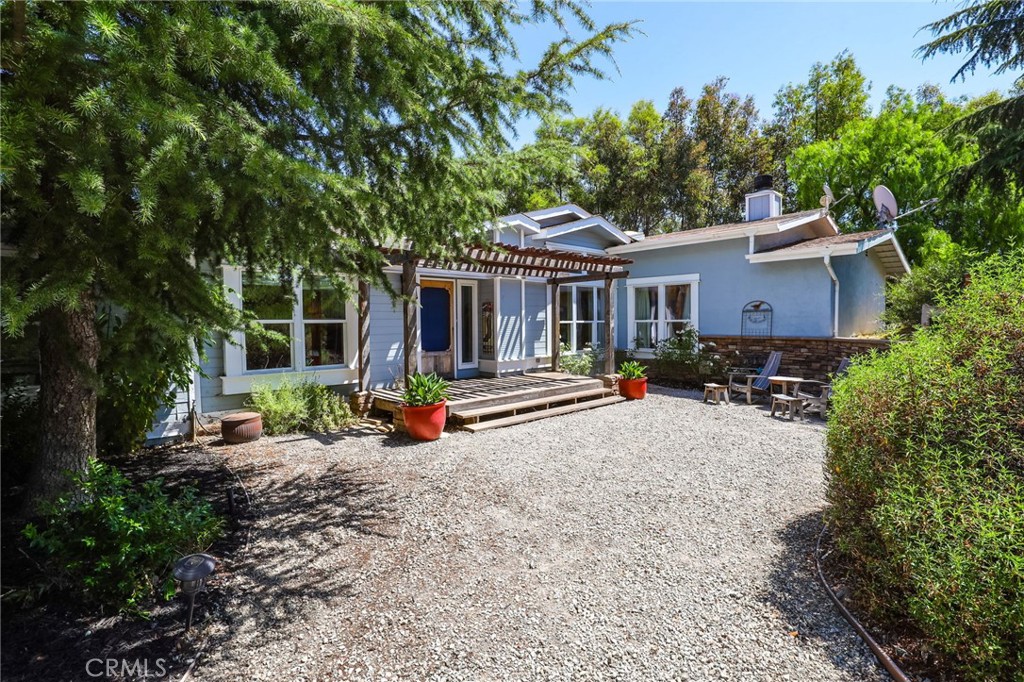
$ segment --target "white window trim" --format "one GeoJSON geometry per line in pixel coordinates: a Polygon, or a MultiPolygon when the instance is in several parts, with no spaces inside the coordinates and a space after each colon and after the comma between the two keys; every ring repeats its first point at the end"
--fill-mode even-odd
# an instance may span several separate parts
{"type": "MultiPolygon", "coordinates": [[[[603,303],[599,303],[597,291],[604,291],[603,281],[596,284],[587,283],[583,284],[568,284],[559,286],[559,299],[555,304],[560,306],[560,298],[563,291],[570,291],[570,303],[571,319],[559,317],[559,326],[569,324],[569,339],[567,343],[571,349],[569,353],[575,355],[585,351],[576,349],[577,333],[577,324],[588,322],[591,326],[591,347],[603,345],[604,336],[599,331],[599,324],[607,324],[608,320],[597,319],[604,311],[603,303]],[[593,320],[578,320],[577,290],[582,288],[593,290],[593,320]]],[[[611,293],[614,306],[614,289],[611,293]]],[[[560,339],[561,328],[558,329],[558,338],[560,339]]],[[[614,317],[614,308],[612,312],[614,317]]]]}
{"type": "Polygon", "coordinates": [[[666,286],[679,285],[689,285],[691,298],[690,303],[690,318],[689,322],[693,328],[699,331],[699,288],[700,278],[699,274],[680,275],[638,278],[631,278],[626,280],[628,325],[627,329],[626,348],[642,352],[652,352],[653,348],[634,348],[636,326],[635,311],[635,295],[634,288],[659,287],[658,301],[662,307],[661,314],[658,319],[658,336],[662,339],[667,338],[667,314],[664,308],[665,295],[664,290],[666,286]]]}
{"type": "MultiPolygon", "coordinates": [[[[358,363],[357,315],[353,301],[346,301],[345,336],[346,360],[345,364],[305,366],[305,332],[301,296],[301,282],[297,279],[295,283],[293,313],[291,319],[280,321],[291,325],[292,366],[288,368],[257,370],[246,370],[245,365],[245,337],[243,331],[234,331],[224,343],[224,374],[222,378],[222,393],[226,395],[250,393],[254,382],[265,382],[277,387],[287,379],[307,379],[327,385],[342,385],[358,383],[358,363]]],[[[223,266],[223,280],[229,302],[241,310],[244,268],[233,266],[223,266]]]]}

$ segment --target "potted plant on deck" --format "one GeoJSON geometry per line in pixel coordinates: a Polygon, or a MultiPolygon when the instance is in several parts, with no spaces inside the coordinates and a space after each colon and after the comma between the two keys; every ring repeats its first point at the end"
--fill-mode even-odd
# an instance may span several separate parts
{"type": "Polygon", "coordinates": [[[620,379],[618,383],[620,394],[628,399],[635,400],[639,400],[645,397],[647,390],[647,382],[646,371],[643,365],[635,361],[626,361],[621,364],[619,370],[620,379]]]}
{"type": "Polygon", "coordinates": [[[402,408],[406,429],[410,436],[417,440],[431,441],[438,439],[443,431],[446,420],[446,402],[450,383],[433,373],[427,375],[418,373],[409,377],[404,390],[402,408]]]}

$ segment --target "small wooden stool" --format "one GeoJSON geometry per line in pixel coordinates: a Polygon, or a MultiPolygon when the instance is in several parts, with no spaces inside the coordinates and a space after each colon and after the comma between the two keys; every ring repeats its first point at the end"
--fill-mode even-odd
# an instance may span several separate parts
{"type": "Polygon", "coordinates": [[[788,413],[789,419],[793,420],[795,414],[798,414],[802,420],[804,419],[803,408],[803,399],[797,397],[780,394],[773,394],[770,412],[770,416],[774,417],[778,408],[780,416],[788,413]]]}
{"type": "Polygon", "coordinates": [[[721,385],[714,383],[704,383],[704,397],[703,402],[707,403],[709,396],[713,399],[715,404],[720,404],[720,400],[724,398],[725,404],[731,404],[729,392],[729,387],[725,385],[721,385]]]}

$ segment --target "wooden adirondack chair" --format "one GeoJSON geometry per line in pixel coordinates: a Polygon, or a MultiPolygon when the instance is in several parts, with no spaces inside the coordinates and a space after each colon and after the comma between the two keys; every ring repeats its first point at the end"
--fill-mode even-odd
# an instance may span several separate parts
{"type": "Polygon", "coordinates": [[[782,356],[782,351],[772,351],[760,374],[751,374],[744,372],[729,372],[729,387],[730,393],[738,393],[746,396],[747,404],[752,404],[755,393],[758,397],[771,395],[770,377],[778,374],[782,356]]]}
{"type": "MultiPolygon", "coordinates": [[[[816,412],[820,415],[822,419],[827,419],[827,410],[832,388],[830,383],[825,383],[810,381],[801,384],[801,386],[808,385],[821,384],[820,393],[816,394],[809,392],[799,391],[796,396],[804,400],[804,413],[812,412],[816,412]]],[[[832,374],[832,380],[841,376],[849,369],[851,362],[849,357],[843,357],[835,373],[832,374]]]]}

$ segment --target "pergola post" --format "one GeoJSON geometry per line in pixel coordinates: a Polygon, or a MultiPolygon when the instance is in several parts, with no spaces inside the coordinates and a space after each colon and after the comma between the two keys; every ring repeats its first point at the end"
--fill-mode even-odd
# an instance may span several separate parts
{"type": "Polygon", "coordinates": [[[413,375],[418,372],[418,323],[419,289],[416,274],[417,258],[410,253],[403,263],[402,280],[404,341],[403,345],[404,373],[406,381],[413,375]]]}
{"type": "Polygon", "coordinates": [[[614,321],[612,310],[613,279],[607,276],[604,281],[604,293],[605,291],[604,304],[605,338],[604,340],[605,350],[605,374],[610,375],[615,373],[614,321]]]}
{"type": "Polygon", "coordinates": [[[366,281],[360,280],[358,284],[358,369],[359,391],[364,392],[369,390],[370,376],[370,350],[369,345],[370,323],[369,286],[366,281]]]}
{"type": "Polygon", "coordinates": [[[551,299],[550,304],[552,313],[551,318],[550,336],[551,340],[551,372],[559,372],[560,334],[559,286],[556,280],[550,280],[551,299]]]}
{"type": "Polygon", "coordinates": [[[363,416],[371,410],[371,395],[369,391],[370,373],[369,332],[370,326],[369,303],[369,284],[361,279],[358,283],[357,318],[357,356],[358,390],[350,396],[350,407],[356,415],[363,416]]]}

